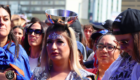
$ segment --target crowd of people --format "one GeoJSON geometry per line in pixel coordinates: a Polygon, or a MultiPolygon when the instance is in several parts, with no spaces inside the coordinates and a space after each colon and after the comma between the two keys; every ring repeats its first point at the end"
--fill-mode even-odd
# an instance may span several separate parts
{"type": "Polygon", "coordinates": [[[35,17],[33,17],[30,21],[23,15],[19,15],[17,14],[11,15],[11,10],[10,12],[9,6],[4,5],[0,5],[0,77],[2,80],[6,80],[10,78],[6,76],[10,70],[13,75],[12,80],[139,80],[140,78],[140,48],[139,50],[140,44],[139,40],[140,38],[140,11],[135,9],[128,9],[119,14],[114,21],[108,19],[102,25],[98,25],[90,24],[82,25],[77,18],[71,25],[58,23],[48,24],[47,20],[44,22],[35,17]]]}

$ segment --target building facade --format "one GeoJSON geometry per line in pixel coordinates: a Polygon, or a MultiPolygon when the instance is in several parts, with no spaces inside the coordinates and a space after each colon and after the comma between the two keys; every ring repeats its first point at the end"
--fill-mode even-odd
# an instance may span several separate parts
{"type": "Polygon", "coordinates": [[[123,11],[129,8],[136,9],[140,10],[140,0],[122,0],[122,7],[121,11],[123,11]]]}
{"type": "Polygon", "coordinates": [[[114,19],[121,11],[121,4],[122,0],[93,0],[93,14],[92,18],[93,16],[92,20],[95,22],[103,22],[107,19],[111,19],[114,20],[114,19]]]}
{"type": "Polygon", "coordinates": [[[45,10],[50,9],[65,9],[66,4],[66,0],[0,0],[0,4],[2,4],[9,5],[11,9],[12,14],[17,14],[21,13],[28,14],[32,14],[32,16],[35,16],[42,20],[45,20],[46,18],[45,14],[45,10]]]}

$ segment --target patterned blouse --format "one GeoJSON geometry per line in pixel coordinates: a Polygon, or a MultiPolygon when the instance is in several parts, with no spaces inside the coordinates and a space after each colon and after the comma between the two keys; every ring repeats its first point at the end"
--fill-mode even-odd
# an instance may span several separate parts
{"type": "MultiPolygon", "coordinates": [[[[80,70],[80,71],[82,78],[74,71],[70,71],[70,72],[66,78],[65,80],[90,80],[86,77],[89,76],[94,78],[95,75],[85,70],[81,69],[80,70]]],[[[44,80],[48,79],[48,76],[46,72],[44,71],[46,70],[40,67],[36,67],[33,73],[33,80],[44,80]]],[[[93,78],[93,80],[94,80],[94,79],[93,78]]]]}

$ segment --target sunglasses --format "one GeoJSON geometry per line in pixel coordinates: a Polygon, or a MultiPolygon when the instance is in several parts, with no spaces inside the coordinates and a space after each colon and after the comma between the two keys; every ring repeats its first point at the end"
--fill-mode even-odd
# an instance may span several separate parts
{"type": "Polygon", "coordinates": [[[27,29],[27,32],[28,34],[32,34],[34,32],[36,34],[42,34],[44,32],[40,29],[34,29],[36,30],[31,29],[27,29]]]}

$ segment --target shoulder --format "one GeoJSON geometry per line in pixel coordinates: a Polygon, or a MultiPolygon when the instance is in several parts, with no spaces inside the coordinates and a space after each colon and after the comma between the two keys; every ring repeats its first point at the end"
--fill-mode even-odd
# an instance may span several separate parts
{"type": "Polygon", "coordinates": [[[83,69],[80,69],[81,76],[84,77],[93,76],[94,77],[96,75],[83,69]]]}
{"type": "Polygon", "coordinates": [[[136,63],[134,66],[132,73],[132,77],[130,77],[136,80],[139,80],[140,78],[140,63],[136,63]]]}
{"type": "Polygon", "coordinates": [[[43,80],[47,79],[48,75],[45,71],[45,66],[44,68],[40,67],[36,67],[33,72],[33,80],[42,80],[43,78],[43,80]]]}
{"type": "Polygon", "coordinates": [[[118,69],[120,65],[123,60],[123,59],[120,55],[110,66],[105,72],[103,77],[102,80],[108,80],[113,73],[118,69]]]}

